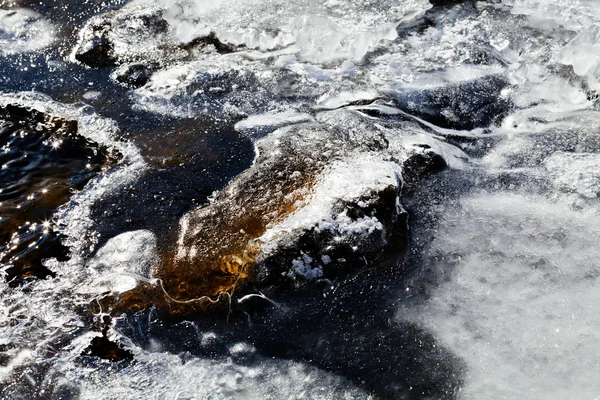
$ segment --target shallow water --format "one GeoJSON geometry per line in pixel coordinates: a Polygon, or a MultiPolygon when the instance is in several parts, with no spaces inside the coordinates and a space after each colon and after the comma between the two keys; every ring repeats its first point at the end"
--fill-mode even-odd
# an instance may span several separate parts
{"type": "MultiPolygon", "coordinates": [[[[15,399],[120,398],[193,399],[262,398],[330,398],[593,399],[600,393],[596,307],[599,295],[600,93],[600,1],[512,0],[435,5],[423,0],[396,3],[387,1],[347,2],[223,0],[97,1],[91,0],[39,2],[0,1],[0,164],[0,262],[4,277],[0,285],[0,397],[15,399]],[[215,202],[216,194],[257,161],[255,149],[290,128],[316,125],[354,137],[375,130],[387,147],[353,155],[361,159],[337,161],[322,168],[327,178],[315,184],[314,199],[345,196],[372,179],[371,171],[404,158],[410,145],[435,151],[448,167],[427,169],[418,157],[407,167],[400,202],[408,214],[409,232],[387,246],[395,260],[382,264],[366,258],[337,272],[337,278],[302,287],[303,278],[318,277],[331,260],[327,254],[300,253],[293,266],[298,284],[280,289],[252,284],[217,316],[188,316],[185,320],[169,318],[157,306],[108,318],[102,299],[107,293],[122,293],[150,279],[158,259],[174,252],[182,216],[197,207],[215,202]],[[110,16],[111,59],[103,68],[90,68],[76,60],[94,16],[110,16]],[[146,75],[137,83],[118,83],[122,66],[132,64],[146,75]]],[[[344,225],[344,213],[329,217],[326,201],[316,201],[260,238],[274,240],[310,218],[320,218],[320,228],[350,235],[380,229],[377,218],[344,225]]],[[[293,151],[311,156],[309,142],[293,151]]]]}

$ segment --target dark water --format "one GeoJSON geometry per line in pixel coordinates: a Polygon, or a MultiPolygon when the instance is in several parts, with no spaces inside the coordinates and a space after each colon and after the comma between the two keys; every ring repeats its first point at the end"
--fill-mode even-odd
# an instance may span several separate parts
{"type": "Polygon", "coordinates": [[[0,110],[0,139],[2,146],[0,179],[2,190],[0,196],[2,209],[0,219],[0,260],[7,274],[7,279],[15,282],[32,277],[42,278],[53,274],[40,263],[43,259],[52,257],[65,261],[68,250],[63,246],[52,221],[52,217],[57,208],[67,202],[73,193],[82,189],[89,180],[118,160],[121,155],[105,147],[99,146],[77,134],[77,122],[59,119],[36,111],[8,105],[0,110]]]}

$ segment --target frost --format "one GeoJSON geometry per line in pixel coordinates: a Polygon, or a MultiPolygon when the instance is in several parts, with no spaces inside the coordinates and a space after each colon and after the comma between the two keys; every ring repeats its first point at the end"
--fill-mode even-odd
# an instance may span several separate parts
{"type": "Polygon", "coordinates": [[[318,265],[312,266],[313,258],[309,257],[310,256],[304,254],[302,257],[292,260],[292,270],[296,275],[301,276],[308,280],[316,279],[323,276],[323,270],[322,266],[318,265]]]}

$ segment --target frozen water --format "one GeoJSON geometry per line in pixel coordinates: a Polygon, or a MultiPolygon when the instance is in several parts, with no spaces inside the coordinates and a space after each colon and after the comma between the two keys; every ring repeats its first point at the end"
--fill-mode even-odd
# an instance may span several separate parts
{"type": "Polygon", "coordinates": [[[463,199],[457,208],[448,211],[428,252],[434,267],[448,276],[423,307],[409,313],[433,330],[439,338],[457,352],[468,364],[467,380],[459,397],[469,399],[490,398],[559,399],[594,398],[599,388],[595,376],[599,367],[596,355],[600,349],[597,325],[593,316],[600,291],[600,245],[599,216],[597,211],[576,212],[563,202],[552,202],[540,197],[501,193],[478,193],[463,199]]]}
{"type": "Polygon", "coordinates": [[[26,9],[18,9],[8,10],[0,9],[0,54],[7,55],[37,51],[49,46],[54,40],[55,30],[52,24],[47,21],[40,15],[33,11],[26,9]]]}
{"type": "MultiPolygon", "coordinates": [[[[368,399],[367,394],[351,386],[344,380],[300,363],[272,360],[262,360],[255,365],[241,365],[232,360],[220,362],[157,352],[138,354],[136,363],[129,368],[127,374],[123,374],[116,370],[109,370],[101,374],[90,370],[74,368],[67,371],[63,382],[83,382],[79,398],[105,400],[117,398],[129,399],[145,396],[150,399],[160,399],[171,400],[204,398],[217,399],[279,399],[283,398],[300,399],[368,399]]],[[[232,353],[237,353],[246,346],[235,346],[232,353]]]]}
{"type": "MultiPolygon", "coordinates": [[[[413,322],[432,333],[435,340],[465,361],[465,379],[457,398],[592,399],[600,394],[598,354],[600,350],[597,317],[600,268],[600,111],[600,5],[597,0],[521,0],[483,1],[432,8],[426,0],[388,1],[134,0],[118,12],[122,27],[111,34],[123,59],[150,63],[148,83],[127,92],[136,113],[182,119],[207,114],[245,140],[257,141],[291,125],[317,123],[343,130],[350,136],[367,128],[382,134],[388,148],[343,156],[328,165],[297,211],[271,225],[261,239],[266,247],[300,231],[315,228],[343,235],[360,235],[384,228],[375,216],[353,219],[331,207],[338,201],[351,201],[377,189],[402,186],[402,172],[397,160],[405,160],[412,149],[429,149],[442,156],[452,171],[468,181],[426,186],[432,192],[416,194],[436,204],[425,212],[439,215],[430,226],[429,238],[408,281],[428,283],[426,298],[396,304],[397,320],[413,322]],[[195,52],[182,51],[182,46],[211,33],[235,50],[225,55],[211,44],[195,52]],[[153,36],[136,24],[148,14],[162,15],[168,26],[163,35],[153,36]],[[178,57],[153,60],[167,48],[178,57]],[[445,190],[453,192],[457,199],[444,197],[445,190]]],[[[91,214],[94,203],[113,191],[137,180],[148,167],[133,144],[117,140],[118,126],[81,102],[64,106],[36,93],[0,94],[0,104],[17,103],[78,121],[79,134],[117,149],[125,156],[121,164],[95,179],[62,208],[53,222],[65,233],[74,257],[68,262],[46,261],[57,277],[14,288],[0,281],[0,346],[9,361],[0,366],[0,380],[9,395],[24,393],[32,377],[45,376],[33,386],[54,393],[75,393],[82,398],[134,398],[144,395],[159,398],[366,398],[370,395],[341,378],[301,362],[261,358],[246,344],[235,345],[226,358],[208,358],[135,343],[113,325],[107,334],[134,354],[133,363],[116,367],[102,361],[82,362],[80,354],[99,333],[91,331],[79,312],[104,292],[123,291],[149,278],[148,271],[155,260],[159,237],[146,230],[121,233],[101,246],[91,214]]],[[[54,44],[55,26],[40,14],[21,8],[0,11],[0,56],[9,57],[37,54],[54,44]]],[[[331,259],[326,255],[313,258],[300,253],[288,269],[295,275],[317,280],[331,259]]],[[[87,87],[81,93],[62,93],[64,101],[110,102],[110,90],[87,87]]],[[[49,62],[49,74],[74,67],[65,60],[49,62]]],[[[401,295],[390,291],[385,295],[406,299],[411,287],[401,295]]],[[[210,342],[213,333],[198,330],[198,334],[210,342]]],[[[426,218],[418,216],[410,219],[417,226],[426,218]]],[[[107,70],[89,72],[109,76],[107,70]]]]}
{"type": "Polygon", "coordinates": [[[400,3],[386,0],[373,0],[361,2],[323,1],[292,2],[276,0],[269,1],[235,0],[206,1],[202,0],[162,0],[158,3],[167,9],[166,20],[177,29],[177,33],[181,41],[186,42],[195,37],[213,32],[224,41],[234,44],[265,50],[294,45],[301,58],[313,61],[327,61],[343,58],[359,59],[382,40],[393,40],[396,36],[395,26],[402,21],[413,18],[431,7],[425,0],[413,0],[400,3]]]}

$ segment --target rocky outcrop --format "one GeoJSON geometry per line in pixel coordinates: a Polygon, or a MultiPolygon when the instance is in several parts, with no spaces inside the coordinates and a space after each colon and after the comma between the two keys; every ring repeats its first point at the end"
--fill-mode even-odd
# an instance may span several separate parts
{"type": "Polygon", "coordinates": [[[353,129],[337,128],[327,122],[302,124],[280,129],[256,142],[257,157],[253,166],[238,176],[207,205],[191,211],[181,219],[179,238],[171,253],[164,257],[152,270],[151,277],[159,280],[141,282],[138,288],[106,299],[103,306],[121,312],[133,311],[152,303],[172,315],[182,316],[199,312],[225,312],[233,296],[239,297],[256,290],[271,296],[296,291],[320,281],[341,279],[361,269],[377,267],[395,260],[407,249],[407,215],[399,201],[404,173],[412,183],[428,172],[439,170],[444,161],[423,162],[417,169],[418,160],[429,160],[433,151],[416,145],[400,149],[391,149],[384,133],[355,113],[340,109],[332,113],[338,118],[354,119],[362,123],[353,129]]]}

